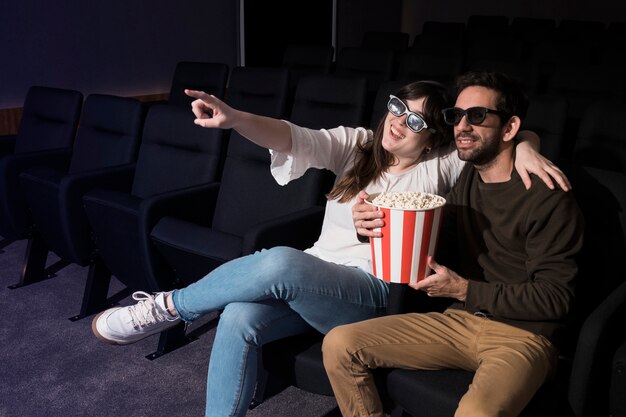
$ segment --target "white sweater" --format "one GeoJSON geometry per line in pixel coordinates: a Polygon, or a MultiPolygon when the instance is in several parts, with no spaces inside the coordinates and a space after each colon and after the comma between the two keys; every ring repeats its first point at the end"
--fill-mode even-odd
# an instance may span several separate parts
{"type": "MultiPolygon", "coordinates": [[[[353,165],[353,155],[357,148],[357,142],[372,140],[373,131],[362,128],[350,128],[342,126],[327,130],[314,130],[305,128],[287,122],[290,126],[293,143],[291,153],[280,153],[271,151],[271,172],[278,183],[282,185],[300,177],[310,168],[325,168],[335,173],[337,178],[341,178],[353,165]]],[[[356,197],[349,202],[340,204],[335,199],[327,202],[321,234],[315,244],[305,252],[334,263],[359,267],[371,273],[371,250],[369,244],[358,241],[352,219],[352,207],[356,202],[356,197]]],[[[445,196],[457,180],[465,163],[459,159],[454,144],[449,146],[433,150],[412,169],[399,175],[384,173],[380,179],[366,186],[365,191],[370,194],[386,191],[421,191],[445,196]]]]}

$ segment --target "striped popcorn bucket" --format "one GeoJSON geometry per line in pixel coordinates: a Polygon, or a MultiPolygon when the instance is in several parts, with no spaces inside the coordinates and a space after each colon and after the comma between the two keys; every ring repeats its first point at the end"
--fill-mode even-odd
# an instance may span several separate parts
{"type": "Polygon", "coordinates": [[[383,218],[385,225],[379,229],[382,233],[383,237],[370,239],[373,274],[384,281],[394,283],[414,283],[423,279],[430,274],[430,269],[427,265],[427,257],[434,255],[436,249],[442,217],[443,204],[437,207],[428,209],[403,209],[389,208],[377,206],[377,208],[385,213],[383,218]]]}

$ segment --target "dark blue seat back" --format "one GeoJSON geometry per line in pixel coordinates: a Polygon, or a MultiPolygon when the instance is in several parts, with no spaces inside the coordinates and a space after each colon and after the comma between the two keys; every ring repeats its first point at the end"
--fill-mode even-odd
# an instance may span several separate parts
{"type": "Polygon", "coordinates": [[[110,95],[92,94],[85,101],[81,119],[74,145],[72,157],[68,173],[70,174],[83,171],[132,162],[136,157],[143,124],[142,109],[141,103],[134,99],[110,95]]]}
{"type": "Polygon", "coordinates": [[[223,99],[226,89],[226,85],[229,74],[229,68],[227,64],[216,62],[200,62],[182,61],[177,64],[172,80],[168,102],[169,104],[187,106],[194,100],[184,94],[184,89],[200,90],[216,96],[223,99]]]}
{"type": "Polygon", "coordinates": [[[349,78],[333,75],[311,75],[300,78],[295,94],[290,120],[295,123],[302,126],[315,129],[336,127],[341,125],[355,127],[364,125],[366,118],[367,82],[366,78],[349,78]]]}
{"type": "MultiPolygon", "coordinates": [[[[312,170],[299,179],[285,186],[278,185],[270,172],[270,155],[268,150],[253,143],[233,131],[230,137],[220,190],[212,225],[214,229],[242,237],[251,226],[321,203],[323,198],[325,184],[322,174],[318,171],[312,170]]],[[[288,73],[286,69],[236,68],[232,72],[227,100],[233,107],[271,117],[278,118],[283,117],[288,96],[288,73]]]]}
{"type": "Polygon", "coordinates": [[[15,153],[23,153],[51,149],[71,147],[75,137],[83,99],[82,93],[72,90],[41,86],[32,86],[28,92],[24,104],[22,118],[18,130],[15,149],[15,153]]]}
{"type": "Polygon", "coordinates": [[[573,152],[574,160],[579,164],[621,172],[626,174],[626,134],[621,127],[623,114],[626,110],[626,104],[615,100],[600,100],[591,103],[581,120],[573,152]]]}
{"type": "Polygon", "coordinates": [[[284,68],[240,67],[235,67],[231,72],[226,100],[228,104],[235,108],[253,113],[270,117],[279,118],[284,117],[288,100],[288,90],[290,73],[288,69],[284,68]]]}
{"type": "Polygon", "coordinates": [[[565,134],[567,119],[567,100],[562,97],[550,95],[535,95],[530,97],[530,103],[528,111],[522,125],[522,129],[533,131],[538,134],[541,139],[541,153],[549,159],[553,161],[557,161],[562,158],[566,158],[564,150],[564,141],[572,138],[566,138],[565,134]]]}
{"type": "Polygon", "coordinates": [[[269,167],[269,152],[237,135],[230,138],[227,157],[212,225],[214,229],[242,237],[253,225],[323,203],[327,184],[323,172],[318,170],[311,170],[302,177],[284,186],[279,185],[271,175],[269,167]]]}
{"type": "Polygon", "coordinates": [[[390,80],[395,76],[394,69],[394,62],[395,56],[392,49],[382,49],[370,47],[344,47],[340,52],[336,62],[335,74],[338,75],[352,77],[363,77],[367,79],[368,92],[373,92],[374,94],[382,83],[390,80]]]}
{"type": "Polygon", "coordinates": [[[220,158],[224,143],[224,132],[219,129],[205,129],[194,124],[194,115],[189,107],[158,104],[151,107],[146,118],[131,194],[137,197],[144,198],[160,193],[203,183],[215,181],[219,178],[220,158]]]}

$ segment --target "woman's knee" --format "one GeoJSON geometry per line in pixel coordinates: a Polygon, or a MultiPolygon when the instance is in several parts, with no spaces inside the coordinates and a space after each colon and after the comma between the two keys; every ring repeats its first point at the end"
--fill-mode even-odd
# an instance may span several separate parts
{"type": "Polygon", "coordinates": [[[295,266],[302,264],[304,258],[310,256],[300,250],[288,247],[278,246],[254,254],[253,256],[257,257],[258,264],[257,265],[258,271],[265,271],[266,274],[271,275],[283,274],[292,271],[295,266]]]}
{"type": "Polygon", "coordinates": [[[259,326],[259,318],[254,303],[229,303],[220,315],[218,327],[219,333],[227,332],[231,337],[235,337],[243,340],[249,344],[253,344],[258,346],[262,345],[262,332],[259,326]]]}

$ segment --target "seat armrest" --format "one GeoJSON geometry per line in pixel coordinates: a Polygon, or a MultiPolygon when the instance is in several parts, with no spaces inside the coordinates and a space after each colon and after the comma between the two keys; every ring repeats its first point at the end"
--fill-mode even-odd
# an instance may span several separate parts
{"type": "Polygon", "coordinates": [[[406,284],[396,283],[390,283],[389,292],[389,299],[386,314],[402,314],[412,312],[420,312],[420,313],[436,311],[443,312],[454,300],[449,298],[439,297],[430,297],[423,291],[414,289],[406,284]]]}
{"type": "Polygon", "coordinates": [[[7,161],[7,173],[12,171],[18,173],[27,168],[38,166],[46,167],[62,171],[67,171],[71,158],[72,152],[72,148],[59,148],[59,149],[31,152],[27,152],[14,155],[11,159],[7,161]]]}
{"type": "Polygon", "coordinates": [[[598,393],[597,381],[605,380],[611,368],[611,360],[617,347],[624,337],[624,329],[623,324],[626,319],[626,282],[623,282],[589,315],[582,325],[573,361],[568,394],[570,404],[576,416],[589,415],[593,414],[594,400],[594,394],[603,395],[607,393],[598,393]]]}
{"type": "Polygon", "coordinates": [[[325,209],[321,206],[316,206],[283,216],[258,224],[250,229],[243,237],[242,248],[242,254],[247,255],[264,248],[268,248],[276,246],[288,246],[303,250],[311,246],[319,237],[325,209]]]}
{"type": "Polygon", "coordinates": [[[69,194],[81,195],[93,189],[98,188],[127,193],[130,192],[136,166],[135,162],[134,163],[102,168],[74,174],[67,176],[62,180],[61,187],[62,192],[69,194]]]}
{"type": "Polygon", "coordinates": [[[14,152],[16,141],[16,135],[0,135],[0,155],[10,154],[14,152]]]}
{"type": "Polygon", "coordinates": [[[198,224],[209,225],[212,220],[215,209],[220,183],[214,183],[202,184],[159,194],[145,199],[141,205],[141,213],[140,218],[146,223],[141,226],[147,230],[151,230],[158,220],[166,216],[170,216],[190,222],[198,224]]]}

